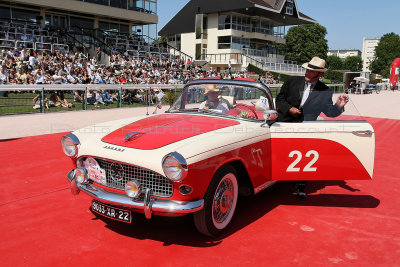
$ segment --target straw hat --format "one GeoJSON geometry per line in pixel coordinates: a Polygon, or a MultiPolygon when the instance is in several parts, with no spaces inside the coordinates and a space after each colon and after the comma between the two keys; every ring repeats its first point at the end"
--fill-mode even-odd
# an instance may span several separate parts
{"type": "Polygon", "coordinates": [[[204,94],[206,95],[210,92],[219,92],[221,91],[217,88],[216,84],[208,84],[205,86],[205,90],[204,94]]]}
{"type": "Polygon", "coordinates": [[[303,68],[315,71],[324,72],[328,71],[327,70],[325,67],[326,63],[326,61],[318,57],[313,57],[309,63],[304,63],[302,66],[303,68]]]}

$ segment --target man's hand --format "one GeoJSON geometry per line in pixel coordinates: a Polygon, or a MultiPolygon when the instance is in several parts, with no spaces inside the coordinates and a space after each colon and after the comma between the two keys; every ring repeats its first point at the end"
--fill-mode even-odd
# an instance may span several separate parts
{"type": "Polygon", "coordinates": [[[300,116],[301,115],[301,111],[298,109],[294,107],[292,107],[289,111],[290,115],[296,118],[300,116]]]}
{"type": "Polygon", "coordinates": [[[349,99],[350,98],[346,95],[341,95],[337,98],[336,105],[337,107],[342,108],[348,103],[349,99]]]}

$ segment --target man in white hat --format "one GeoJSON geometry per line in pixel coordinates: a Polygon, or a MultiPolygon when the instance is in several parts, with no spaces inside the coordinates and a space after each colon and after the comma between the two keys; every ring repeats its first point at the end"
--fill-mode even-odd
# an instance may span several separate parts
{"type": "Polygon", "coordinates": [[[214,84],[208,84],[205,86],[205,90],[204,94],[207,96],[207,100],[201,103],[199,107],[199,110],[206,109],[210,109],[217,110],[221,111],[222,114],[225,114],[228,110],[229,112],[229,102],[224,99],[219,97],[220,93],[221,95],[221,90],[217,88],[218,87],[214,84]]]}
{"type": "Polygon", "coordinates": [[[294,122],[311,121],[316,120],[318,116],[322,113],[329,117],[337,117],[344,111],[344,107],[348,101],[348,97],[345,95],[340,95],[337,99],[334,105],[332,101],[332,96],[333,92],[324,84],[319,80],[327,70],[325,67],[326,61],[318,57],[314,57],[309,63],[302,64],[306,71],[305,76],[291,76],[283,85],[280,92],[276,98],[276,104],[278,111],[278,121],[285,122],[294,122]]]}
{"type": "MultiPolygon", "coordinates": [[[[329,117],[334,117],[338,116],[344,111],[344,107],[350,99],[345,95],[340,95],[337,99],[335,104],[333,104],[332,99],[333,92],[324,84],[319,80],[327,70],[325,67],[326,61],[318,57],[313,57],[309,63],[302,64],[306,71],[305,76],[291,76],[283,85],[280,92],[276,98],[276,105],[278,113],[278,121],[283,122],[291,122],[314,121],[322,113],[329,117]]],[[[295,183],[298,199],[306,199],[305,186],[306,184],[303,180],[295,183]]]]}

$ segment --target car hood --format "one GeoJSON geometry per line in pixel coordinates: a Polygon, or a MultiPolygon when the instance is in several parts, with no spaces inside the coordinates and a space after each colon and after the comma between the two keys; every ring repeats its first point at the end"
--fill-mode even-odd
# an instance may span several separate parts
{"type": "Polygon", "coordinates": [[[240,124],[238,121],[214,117],[207,117],[184,114],[165,114],[157,116],[150,117],[139,120],[115,130],[102,138],[102,141],[109,144],[130,148],[148,150],[155,149],[201,134],[240,124]]]}
{"type": "Polygon", "coordinates": [[[267,139],[269,135],[269,126],[260,127],[260,123],[243,120],[236,120],[200,114],[159,114],[106,122],[79,129],[73,132],[80,141],[78,156],[93,156],[120,162],[124,162],[152,170],[163,175],[161,162],[165,155],[172,152],[178,152],[186,159],[188,165],[256,142],[267,139]],[[133,135],[130,141],[124,140],[127,133],[138,133],[133,135]]]}

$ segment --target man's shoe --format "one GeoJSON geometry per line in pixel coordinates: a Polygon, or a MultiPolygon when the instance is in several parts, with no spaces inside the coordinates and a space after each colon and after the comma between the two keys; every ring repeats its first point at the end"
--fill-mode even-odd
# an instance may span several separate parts
{"type": "Polygon", "coordinates": [[[298,190],[297,193],[297,195],[298,199],[303,200],[305,200],[307,198],[307,194],[303,191],[298,190]]]}

